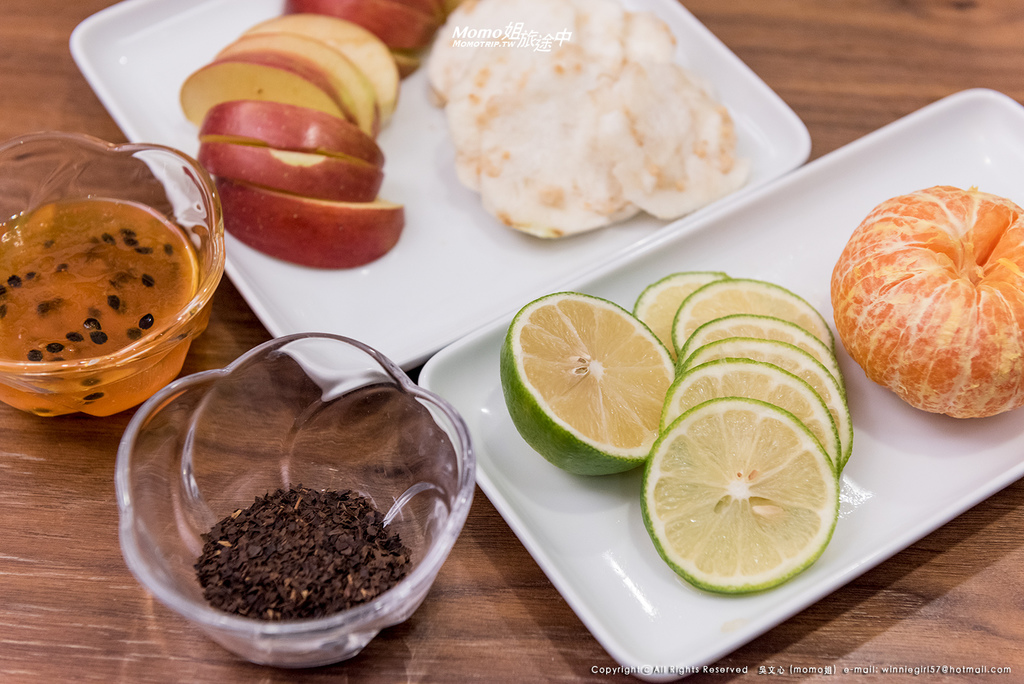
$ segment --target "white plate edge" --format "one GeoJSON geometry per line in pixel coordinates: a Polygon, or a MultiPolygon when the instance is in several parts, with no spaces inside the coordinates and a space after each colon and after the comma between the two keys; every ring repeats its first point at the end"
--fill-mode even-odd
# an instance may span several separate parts
{"type": "MultiPolygon", "coordinates": [[[[645,244],[589,271],[574,284],[584,291],[587,284],[623,267],[646,252],[695,232],[769,195],[800,182],[804,177],[843,163],[848,158],[882,143],[890,137],[925,124],[930,120],[947,115],[958,107],[982,106],[1014,110],[1019,116],[1024,106],[1002,93],[988,88],[972,88],[957,92],[930,103],[782,176],[726,206],[712,208],[700,221],[690,225],[687,230],[667,235],[659,234],[645,244]]],[[[951,520],[1024,476],[1024,461],[936,511],[926,520],[907,530],[870,556],[839,571],[829,580],[811,586],[807,594],[752,622],[732,635],[736,637],[694,666],[699,666],[713,662],[774,627],[943,526],[951,520]]],[[[478,484],[577,615],[610,655],[622,666],[642,668],[653,664],[638,662],[591,612],[550,558],[544,548],[533,540],[528,529],[501,494],[484,467],[477,467],[478,484]]],[[[507,327],[512,316],[508,316],[480,328],[434,354],[421,369],[418,382],[424,387],[436,392],[435,375],[441,373],[438,368],[457,358],[463,349],[473,347],[507,327]]],[[[638,672],[637,677],[649,681],[677,680],[678,676],[645,676],[638,672]]]]}
{"type": "MultiPolygon", "coordinates": [[[[792,108],[773,90],[714,33],[682,5],[672,0],[644,0],[652,5],[659,5],[667,12],[681,14],[702,35],[718,61],[726,62],[749,87],[775,104],[771,114],[792,138],[792,148],[787,150],[774,176],[747,185],[709,205],[669,223],[634,242],[624,245],[621,251],[604,255],[574,271],[560,274],[558,282],[569,283],[585,278],[592,270],[618,261],[622,256],[641,248],[655,238],[668,237],[681,224],[700,219],[700,213],[730,204],[790,173],[805,163],[810,154],[812,142],[807,127],[792,108]]],[[[158,8],[162,15],[173,16],[203,4],[204,0],[189,0],[176,6],[156,0],[122,0],[91,15],[78,24],[73,31],[69,42],[72,56],[79,69],[115,122],[129,140],[140,141],[142,136],[126,115],[98,70],[86,47],[93,33],[101,31],[119,16],[132,16],[151,7],[158,8]]],[[[225,267],[226,274],[268,331],[275,337],[294,331],[273,311],[272,302],[265,302],[256,295],[253,284],[238,272],[243,266],[235,264],[229,253],[225,267]]],[[[476,329],[500,320],[510,312],[499,311],[491,313],[474,327],[460,329],[441,335],[431,348],[411,350],[402,356],[394,355],[396,363],[407,371],[423,364],[434,354],[476,329]]]]}

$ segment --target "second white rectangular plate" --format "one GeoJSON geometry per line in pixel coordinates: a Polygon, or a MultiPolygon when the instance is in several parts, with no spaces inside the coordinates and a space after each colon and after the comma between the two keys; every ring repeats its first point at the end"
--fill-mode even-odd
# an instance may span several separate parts
{"type": "MultiPolygon", "coordinates": [[[[843,473],[841,515],[830,546],[812,567],[783,586],[759,595],[724,597],[698,591],[676,576],[656,553],[640,517],[640,472],[594,478],[572,476],[548,464],[519,437],[505,408],[498,372],[499,352],[510,318],[506,318],[440,351],[424,366],[419,383],[451,401],[467,420],[478,457],[478,483],[571,606],[613,658],[648,680],[672,679],[719,658],[896,553],[960,513],[1024,475],[1024,427],[1019,412],[967,421],[922,413],[870,381],[837,344],[855,430],[853,454],[843,473]]],[[[993,91],[973,90],[951,96],[809,164],[745,199],[702,216],[687,233],[661,234],[627,257],[563,287],[604,297],[629,308],[646,285],[675,271],[714,270],[776,282],[806,298],[832,321],[829,288],[832,269],[851,233],[875,205],[893,196],[935,185],[973,186],[1024,204],[1024,107],[993,91]]]]}
{"type": "MultiPolygon", "coordinates": [[[[458,183],[444,112],[430,103],[423,69],[403,83],[396,115],[378,138],[387,160],[381,197],[406,205],[407,226],[399,243],[386,257],[356,270],[317,270],[295,266],[267,257],[228,236],[227,273],[272,335],[315,330],[343,334],[374,346],[405,368],[417,365],[438,349],[511,309],[522,298],[550,289],[663,233],[684,229],[704,212],[700,211],[671,224],[644,217],[560,242],[544,241],[507,229],[483,210],[478,196],[458,183]]],[[[182,115],[177,97],[183,80],[249,27],[283,11],[283,0],[126,0],[88,18],[73,32],[71,50],[80,69],[123,132],[131,141],[161,143],[194,155],[198,147],[195,128],[182,115]]],[[[675,0],[627,0],[627,7],[654,11],[670,25],[678,40],[677,60],[707,80],[735,119],[740,154],[753,161],[750,184],[722,202],[739,197],[801,165],[810,153],[810,141],[805,126],[777,95],[675,0]]]]}

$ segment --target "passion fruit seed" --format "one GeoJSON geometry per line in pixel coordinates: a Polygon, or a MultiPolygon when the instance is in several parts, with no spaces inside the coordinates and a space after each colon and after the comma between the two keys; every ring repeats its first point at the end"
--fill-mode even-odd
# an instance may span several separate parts
{"type": "Polygon", "coordinates": [[[132,279],[132,275],[125,271],[120,271],[113,278],[108,281],[110,285],[116,288],[120,288],[124,284],[128,282],[132,279]]]}
{"type": "Polygon", "coordinates": [[[31,349],[27,354],[28,360],[33,362],[42,361],[43,357],[42,351],[38,349],[31,349]]]}
{"type": "Polygon", "coordinates": [[[11,275],[7,280],[8,285],[13,288],[21,287],[22,281],[20,277],[16,275],[11,275]]]}
{"type": "Polygon", "coordinates": [[[99,399],[104,396],[104,392],[95,392],[87,395],[83,397],[83,401],[94,401],[99,399]]]}
{"type": "Polygon", "coordinates": [[[103,233],[101,236],[102,241],[108,244],[116,244],[116,241],[114,237],[108,233],[103,233]]]}
{"type": "Polygon", "coordinates": [[[126,335],[131,341],[138,340],[142,336],[142,332],[139,328],[135,327],[131,327],[126,330],[126,335]]]}
{"type": "Polygon", "coordinates": [[[152,275],[147,274],[143,274],[141,278],[142,284],[147,287],[153,287],[155,284],[155,280],[152,275]]]}
{"type": "Polygon", "coordinates": [[[95,318],[91,317],[86,319],[83,323],[83,327],[87,330],[101,330],[101,323],[95,318]]]}
{"type": "Polygon", "coordinates": [[[141,317],[138,324],[140,328],[145,329],[151,328],[154,323],[154,318],[152,314],[148,313],[141,317]]]}
{"type": "Polygon", "coordinates": [[[96,344],[103,344],[108,341],[108,337],[105,332],[100,331],[95,331],[90,333],[90,339],[96,344]]]}
{"type": "Polygon", "coordinates": [[[121,299],[116,295],[108,295],[107,299],[107,303],[109,307],[115,311],[119,310],[121,305],[121,299]]]}
{"type": "Polygon", "coordinates": [[[42,301],[37,304],[37,313],[40,317],[45,316],[58,308],[64,301],[61,297],[42,301]]]}
{"type": "Polygon", "coordinates": [[[52,354],[55,354],[63,351],[64,347],[63,343],[56,342],[52,342],[46,345],[46,350],[52,354]]]}
{"type": "Polygon", "coordinates": [[[71,331],[65,335],[66,339],[72,342],[80,342],[84,340],[84,336],[75,331],[71,331]]]}

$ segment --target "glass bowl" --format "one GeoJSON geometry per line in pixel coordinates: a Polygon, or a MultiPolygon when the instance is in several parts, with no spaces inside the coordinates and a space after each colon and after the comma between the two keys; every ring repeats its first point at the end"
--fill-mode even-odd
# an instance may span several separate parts
{"type": "MultiPolygon", "coordinates": [[[[112,144],[86,135],[43,131],[0,143],[0,249],[9,252],[25,240],[14,227],[18,218],[42,216],[52,207],[96,200],[111,200],[121,205],[142,205],[172,232],[163,248],[173,251],[172,240],[195,257],[194,291],[179,296],[184,304],[170,311],[145,330],[137,327],[123,345],[104,355],[64,360],[57,354],[38,360],[7,352],[0,359],[0,401],[44,417],[76,412],[100,416],[113,414],[142,402],[179,373],[192,339],[206,328],[210,301],[224,271],[225,251],[221,206],[210,177],[195,160],[173,149],[153,144],[112,144]]],[[[11,299],[10,279],[24,275],[1,273],[0,309],[10,322],[4,299],[11,299]]],[[[40,273],[37,281],[56,276],[60,263],[40,273]]],[[[69,230],[71,240],[78,236],[80,253],[88,241],[69,230]]],[[[147,252],[147,258],[169,260],[165,254],[147,252]]],[[[76,327],[69,334],[91,334],[76,327]]],[[[103,315],[115,316],[103,304],[103,315]]]]}
{"type": "Polygon", "coordinates": [[[395,364],[368,346],[341,336],[311,333],[285,336],[260,345],[221,370],[206,371],[178,379],[155,394],[133,415],[120,444],[115,468],[121,547],[127,565],[142,585],[162,603],[198,626],[224,647],[251,662],[284,667],[309,667],[333,663],[356,655],[381,629],[404,621],[419,607],[461,530],[469,510],[475,486],[475,458],[463,419],[447,402],[413,383],[395,364]],[[370,601],[323,618],[270,621],[244,617],[215,609],[205,600],[194,566],[204,544],[202,537],[216,522],[276,489],[300,486],[316,490],[353,490],[369,498],[411,553],[412,569],[399,583],[370,601]]]}

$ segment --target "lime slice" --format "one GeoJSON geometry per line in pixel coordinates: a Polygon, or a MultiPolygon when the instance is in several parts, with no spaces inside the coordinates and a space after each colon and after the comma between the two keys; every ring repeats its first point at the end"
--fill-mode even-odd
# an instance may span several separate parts
{"type": "Polygon", "coordinates": [[[751,359],[775,365],[797,376],[807,382],[821,398],[831,413],[837,429],[841,447],[841,457],[838,462],[838,471],[842,470],[852,453],[853,429],[846,398],[841,386],[827,369],[809,354],[798,347],[783,342],[753,338],[728,338],[709,343],[695,350],[680,368],[681,372],[716,359],[733,358],[751,359]]]}
{"type": "Polygon", "coordinates": [[[820,313],[806,301],[792,292],[776,284],[758,280],[730,278],[713,282],[701,287],[688,297],[680,307],[673,323],[673,343],[677,351],[681,349],[694,331],[708,321],[728,315],[741,313],[771,316],[791,322],[803,328],[827,345],[830,350],[834,348],[832,331],[820,313]]]}
{"type": "Polygon", "coordinates": [[[732,337],[747,337],[782,341],[796,346],[807,352],[828,369],[845,393],[845,385],[843,377],[832,349],[811,333],[796,324],[776,317],[753,314],[734,314],[708,321],[696,329],[688,338],[679,353],[679,358],[684,360],[696,349],[711,342],[732,337]]]}
{"type": "Polygon", "coordinates": [[[712,271],[677,272],[659,280],[645,288],[636,301],[633,310],[634,315],[648,326],[666,346],[675,358],[675,348],[672,342],[672,329],[675,316],[682,302],[697,289],[709,283],[729,277],[725,273],[712,271]]]}
{"type": "Polygon", "coordinates": [[[644,473],[642,505],[643,520],[658,552],[674,571],[696,586],[711,591],[733,593],[757,591],[773,587],[796,575],[816,560],[830,541],[838,516],[839,494],[838,479],[820,445],[798,420],[778,407],[751,399],[729,397],[707,401],[682,414],[654,444],[644,473]]]}
{"type": "Polygon", "coordinates": [[[616,303],[580,293],[557,293],[534,300],[513,318],[500,354],[500,375],[505,400],[514,425],[527,443],[552,463],[572,473],[593,475],[625,471],[643,463],[657,434],[665,394],[674,378],[674,363],[667,350],[649,328],[616,303]]]}
{"type": "Polygon", "coordinates": [[[811,432],[824,449],[835,469],[842,459],[842,449],[834,419],[821,397],[805,380],[774,365],[744,358],[724,358],[693,367],[674,381],[667,394],[661,421],[661,430],[665,431],[674,420],[691,408],[710,399],[731,396],[755,399],[778,406],[792,414],[811,432]]]}

